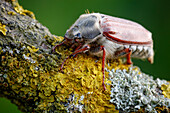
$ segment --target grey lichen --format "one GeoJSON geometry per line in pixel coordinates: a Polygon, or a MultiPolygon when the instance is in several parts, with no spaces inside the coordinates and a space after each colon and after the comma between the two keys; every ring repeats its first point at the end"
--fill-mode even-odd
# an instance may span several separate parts
{"type": "Polygon", "coordinates": [[[115,104],[117,108],[117,109],[128,112],[137,112],[139,109],[144,108],[145,112],[157,112],[155,108],[157,106],[161,106],[170,107],[170,99],[164,97],[164,95],[162,95],[161,86],[163,84],[168,84],[168,82],[164,80],[160,80],[160,79],[153,80],[153,77],[141,72],[139,68],[135,67],[130,67],[129,70],[121,70],[117,69],[117,70],[112,69],[110,72],[110,70],[106,70],[109,72],[110,78],[108,78],[112,81],[110,85],[111,85],[111,96],[110,94],[111,99],[110,102],[115,104]]]}
{"type": "MultiPolygon", "coordinates": [[[[25,15],[29,13],[27,13],[22,9],[17,0],[10,1],[0,0],[0,24],[5,25],[5,26],[3,29],[5,28],[5,33],[3,32],[1,27],[0,33],[2,32],[3,35],[0,34],[1,37],[5,37],[4,38],[0,38],[0,45],[6,46],[7,45],[11,45],[11,46],[19,48],[21,45],[22,44],[28,46],[33,46],[37,48],[39,48],[40,51],[37,52],[47,52],[51,51],[51,46],[50,44],[55,41],[54,40],[53,36],[46,27],[45,27],[36,20],[35,19],[30,17],[30,15],[25,15]],[[17,13],[14,15],[10,15],[6,12],[10,12],[11,11],[17,13]],[[46,40],[51,38],[52,40],[50,43],[49,41],[47,42],[46,40]],[[20,9],[20,10],[19,14],[17,11],[14,10],[16,9],[20,9]],[[21,13],[21,9],[23,10],[22,14],[21,13]],[[48,38],[42,38],[46,36],[48,38]]],[[[7,47],[6,49],[8,50],[7,47]]]]}
{"type": "Polygon", "coordinates": [[[80,102],[83,101],[84,97],[84,96],[83,94],[79,100],[74,94],[71,94],[68,99],[66,104],[65,104],[67,112],[70,113],[78,112],[82,113],[83,111],[84,108],[85,110],[85,106],[80,102]]]}

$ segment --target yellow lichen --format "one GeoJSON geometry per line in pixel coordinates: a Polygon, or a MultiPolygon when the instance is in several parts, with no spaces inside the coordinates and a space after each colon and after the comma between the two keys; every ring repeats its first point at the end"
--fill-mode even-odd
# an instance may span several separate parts
{"type": "Polygon", "coordinates": [[[30,16],[31,18],[35,19],[35,17],[34,13],[28,10],[23,9],[23,7],[19,5],[17,1],[13,0],[12,2],[14,6],[14,10],[18,13],[25,16],[26,15],[30,16]]]}
{"type": "Polygon", "coordinates": [[[0,24],[0,31],[5,37],[6,35],[7,30],[6,27],[5,29],[6,25],[3,25],[1,22],[0,24]]]}
{"type": "MultiPolygon", "coordinates": [[[[109,80],[109,76],[107,71],[105,71],[105,80],[106,90],[104,90],[102,83],[103,78],[102,69],[102,58],[97,58],[93,56],[90,56],[86,54],[79,54],[74,58],[68,59],[65,63],[62,71],[59,71],[62,63],[64,59],[72,53],[71,51],[66,49],[62,46],[56,48],[56,52],[61,56],[54,59],[48,59],[53,55],[46,56],[36,53],[39,50],[32,46],[27,46],[26,50],[23,51],[26,58],[18,56],[12,56],[8,54],[2,56],[2,65],[6,66],[10,71],[7,72],[8,77],[7,78],[9,86],[16,94],[22,95],[22,98],[27,98],[27,99],[31,98],[38,104],[36,109],[41,110],[46,110],[54,103],[61,110],[65,110],[67,106],[65,106],[61,103],[70,103],[68,104],[74,103],[74,105],[82,103],[81,104],[85,106],[84,111],[89,112],[105,112],[118,113],[119,111],[115,109],[114,103],[110,103],[110,99],[111,89],[109,84],[112,82],[109,80]],[[74,95],[75,100],[71,103],[67,102],[71,95],[74,95]],[[49,62],[53,62],[55,61],[59,64],[53,67],[49,62]],[[27,60],[27,57],[36,61],[33,63],[27,60]],[[29,98],[26,97],[29,96],[29,98]]],[[[126,69],[128,72],[129,65],[123,64],[121,60],[117,59],[118,60],[108,60],[105,65],[108,70],[115,69],[126,69]]],[[[168,94],[169,90],[167,85],[162,86],[162,90],[168,94]]],[[[55,37],[57,43],[62,41],[63,37],[55,37]]],[[[134,70],[138,70],[138,68],[133,68],[134,70]]],[[[47,36],[45,38],[49,39],[47,36]]]]}
{"type": "MultiPolygon", "coordinates": [[[[74,104],[78,104],[78,102],[81,98],[82,95],[85,98],[81,100],[81,104],[84,104],[85,106],[84,110],[88,112],[118,112],[113,104],[109,102],[110,100],[110,86],[106,84],[111,82],[107,79],[109,74],[106,72],[105,82],[107,91],[104,91],[102,84],[103,77],[102,70],[102,59],[91,56],[84,54],[77,55],[77,57],[68,59],[64,66],[63,71],[65,73],[61,73],[61,71],[56,71],[60,69],[60,65],[56,68],[52,67],[44,61],[47,61],[40,53],[37,58],[37,60],[33,53],[37,52],[39,50],[34,47],[27,46],[27,48],[31,53],[23,53],[28,57],[35,60],[35,63],[28,62],[27,58],[18,60],[17,57],[9,56],[5,56],[5,59],[10,59],[10,61],[6,62],[2,60],[2,64],[8,63],[7,66],[10,66],[9,70],[13,70],[12,72],[8,72],[9,77],[8,82],[12,89],[15,93],[19,94],[23,93],[23,98],[26,98],[26,95],[33,96],[34,101],[37,101],[39,97],[41,101],[40,101],[37,109],[45,110],[47,106],[50,106],[50,103],[56,100],[60,102],[67,102],[69,95],[74,94],[77,99],[74,104]],[[36,91],[39,91],[38,98],[37,95],[36,91]],[[41,60],[45,63],[40,63],[41,60]],[[22,87],[18,84],[23,84],[22,87]],[[46,64],[43,67],[42,64],[46,64]]],[[[120,59],[116,61],[107,61],[111,64],[110,66],[106,65],[107,68],[110,69],[114,68],[119,69],[127,68],[129,66],[122,64],[120,59]]],[[[58,59],[59,65],[66,57],[71,54],[71,51],[66,50],[61,47],[57,47],[56,51],[61,54],[61,59],[58,59]]],[[[63,105],[58,103],[57,105],[62,109],[66,109],[63,105]]],[[[57,37],[57,42],[62,41],[63,37],[57,37]]]]}
{"type": "MultiPolygon", "coordinates": [[[[60,36],[57,37],[55,36],[52,37],[56,40],[55,41],[54,40],[52,44],[53,46],[57,44],[55,43],[58,42],[58,43],[62,41],[64,38],[60,36]]],[[[43,37],[46,38],[48,36],[43,37]]]]}
{"type": "MultiPolygon", "coordinates": [[[[94,56],[89,56],[85,54],[80,54],[75,58],[71,58],[65,63],[63,71],[64,71],[64,74],[60,73],[58,73],[55,77],[55,79],[61,83],[57,85],[59,95],[55,95],[60,98],[62,94],[62,100],[68,97],[68,95],[72,93],[75,94],[78,99],[83,95],[84,95],[84,99],[80,102],[84,104],[85,104],[86,108],[84,109],[88,112],[118,112],[113,104],[109,102],[110,98],[110,86],[106,84],[106,91],[104,91],[104,89],[102,85],[103,76],[102,71],[102,60],[100,57],[99,59],[92,57],[94,56]]],[[[126,65],[122,64],[121,60],[117,60],[115,61],[110,61],[111,66],[105,65],[109,69],[115,68],[116,69],[128,69],[129,65],[126,65]]],[[[62,49],[63,59],[70,54],[70,52],[63,50],[62,49]]],[[[108,74],[106,71],[105,84],[111,82],[106,78],[108,78],[108,74]]],[[[61,53],[60,48],[57,49],[60,50],[60,51],[56,51],[61,53]]]]}
{"type": "Polygon", "coordinates": [[[29,47],[31,46],[27,46],[27,47],[31,53],[32,53],[36,52],[40,49],[35,47],[36,46],[29,47]]]}
{"type": "Polygon", "coordinates": [[[160,107],[155,107],[156,111],[159,113],[165,113],[163,112],[168,113],[169,113],[169,108],[168,108],[164,106],[160,107]],[[166,110],[166,111],[165,112],[165,110],[166,110]]]}
{"type": "Polygon", "coordinates": [[[61,42],[64,38],[65,37],[59,36],[57,37],[55,36],[52,37],[57,41],[61,42]]]}
{"type": "Polygon", "coordinates": [[[162,93],[165,97],[170,99],[170,81],[168,85],[162,84],[161,89],[163,92],[162,93]]]}
{"type": "Polygon", "coordinates": [[[9,11],[8,14],[11,15],[16,15],[16,13],[12,11],[9,11]]]}

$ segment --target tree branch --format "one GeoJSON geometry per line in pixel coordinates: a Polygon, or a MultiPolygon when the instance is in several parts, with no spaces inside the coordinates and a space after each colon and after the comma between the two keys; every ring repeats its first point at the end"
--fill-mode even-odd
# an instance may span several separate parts
{"type": "Polygon", "coordinates": [[[134,66],[124,65],[121,60],[112,61],[108,61],[107,69],[105,82],[106,86],[106,91],[103,90],[102,84],[101,59],[86,55],[79,55],[75,58],[70,58],[65,66],[62,74],[59,70],[62,61],[72,52],[65,46],[58,47],[55,54],[51,53],[51,48],[62,41],[63,37],[59,37],[51,34],[48,29],[39,23],[32,12],[25,10],[19,5],[17,0],[0,0],[0,96],[10,99],[13,103],[17,105],[20,110],[24,112],[102,112],[116,112],[120,111],[133,112],[169,111],[170,103],[170,90],[170,86],[168,82],[164,80],[153,80],[153,78],[141,72],[140,69],[134,66]]]}

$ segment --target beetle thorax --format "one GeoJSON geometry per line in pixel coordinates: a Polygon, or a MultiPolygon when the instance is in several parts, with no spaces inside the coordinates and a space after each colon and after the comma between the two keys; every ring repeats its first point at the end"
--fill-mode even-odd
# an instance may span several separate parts
{"type": "Polygon", "coordinates": [[[101,49],[98,47],[103,46],[104,46],[104,47],[106,51],[106,57],[107,59],[111,59],[115,58],[115,52],[116,52],[118,48],[123,48],[123,45],[119,44],[116,43],[106,39],[107,38],[101,35],[97,37],[96,36],[96,40],[94,42],[90,43],[91,48],[89,52],[90,54],[95,56],[102,57],[103,53],[103,52],[98,50],[101,49]]]}

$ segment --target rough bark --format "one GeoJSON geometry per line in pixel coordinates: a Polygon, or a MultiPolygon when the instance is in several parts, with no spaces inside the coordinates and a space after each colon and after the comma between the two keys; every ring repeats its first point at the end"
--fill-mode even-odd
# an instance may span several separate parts
{"type": "Polygon", "coordinates": [[[169,95],[170,89],[169,83],[164,80],[153,80],[153,78],[143,73],[136,67],[122,64],[121,60],[111,61],[111,66],[107,65],[106,79],[105,81],[107,90],[105,92],[102,86],[101,58],[90,57],[87,55],[79,55],[74,59],[70,59],[66,65],[62,74],[59,70],[62,61],[70,52],[67,47],[64,46],[57,48],[55,55],[51,52],[51,48],[56,44],[60,42],[63,38],[51,34],[48,29],[38,22],[32,12],[25,10],[19,5],[17,0],[0,0],[0,96],[10,99],[13,103],[17,105],[20,110],[24,112],[102,112],[116,112],[120,111],[135,112],[144,112],[169,111],[170,104],[169,95]]]}

